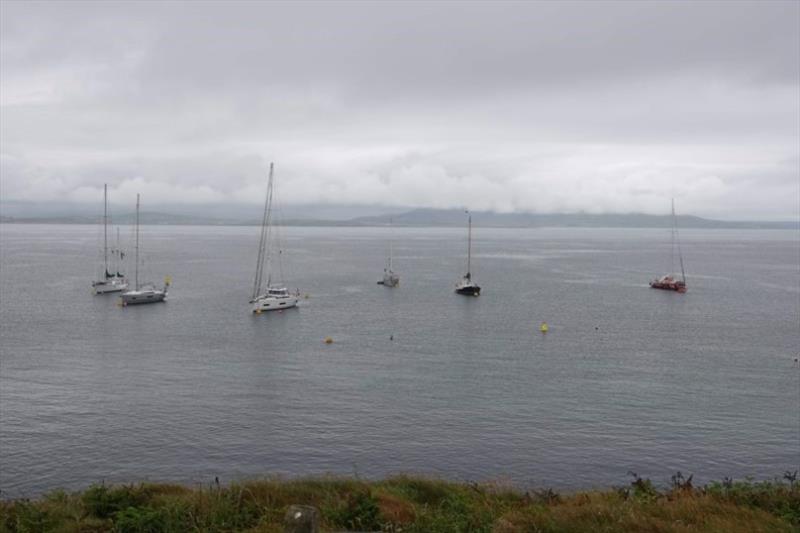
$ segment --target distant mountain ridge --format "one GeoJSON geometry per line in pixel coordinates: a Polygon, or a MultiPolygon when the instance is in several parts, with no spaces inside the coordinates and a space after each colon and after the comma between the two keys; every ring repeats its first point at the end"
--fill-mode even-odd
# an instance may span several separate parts
{"type": "MultiPolygon", "coordinates": [[[[592,214],[582,213],[560,214],[501,213],[472,211],[474,225],[488,227],[528,228],[533,227],[604,227],[659,228],[670,227],[672,222],[671,215],[623,214],[592,214]]],[[[402,214],[361,217],[356,218],[350,221],[357,225],[374,226],[393,224],[401,226],[463,226],[465,222],[465,213],[461,210],[416,209],[402,214]]],[[[800,221],[723,221],[703,218],[690,215],[678,215],[678,227],[693,228],[764,229],[800,229],[800,221]]]]}
{"type": "MultiPolygon", "coordinates": [[[[474,226],[503,228],[569,227],[650,228],[665,228],[671,226],[671,215],[623,214],[591,214],[583,213],[559,214],[503,213],[472,211],[474,226]]],[[[346,220],[332,220],[304,218],[283,220],[283,224],[289,226],[385,226],[391,224],[398,226],[437,227],[459,227],[465,224],[465,214],[463,210],[433,209],[426,208],[393,214],[357,217],[346,220]]],[[[689,215],[678,215],[678,226],[682,228],[733,229],[800,229],[800,221],[721,221],[689,215]]],[[[195,215],[144,212],[140,214],[140,223],[155,225],[193,225],[242,226],[259,225],[260,221],[256,219],[238,220],[227,218],[217,218],[195,215]]],[[[0,216],[0,222],[5,223],[96,224],[102,219],[98,216],[76,215],[26,217],[0,216]]],[[[126,213],[113,216],[112,224],[126,225],[134,223],[134,213],[126,213]]]]}

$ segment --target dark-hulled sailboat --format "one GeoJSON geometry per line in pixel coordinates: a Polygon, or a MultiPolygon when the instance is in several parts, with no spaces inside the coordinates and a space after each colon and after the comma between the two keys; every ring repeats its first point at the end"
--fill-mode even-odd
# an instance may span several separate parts
{"type": "MultiPolygon", "coordinates": [[[[390,235],[389,244],[389,251],[387,263],[387,267],[384,270],[382,279],[377,282],[378,285],[382,285],[386,287],[398,287],[400,279],[398,274],[393,271],[393,264],[392,259],[393,253],[393,242],[390,235]]],[[[390,226],[392,226],[392,222],[390,219],[390,226]]]]}
{"type": "Polygon", "coordinates": [[[476,284],[472,278],[471,269],[471,214],[468,213],[468,242],[467,265],[466,273],[456,285],[455,292],[462,295],[472,296],[476,297],[480,295],[481,287],[476,284]]]}

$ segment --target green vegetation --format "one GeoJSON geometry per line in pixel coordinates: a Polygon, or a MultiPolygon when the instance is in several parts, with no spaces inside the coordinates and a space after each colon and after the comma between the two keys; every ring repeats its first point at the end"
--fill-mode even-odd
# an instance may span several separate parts
{"type": "Polygon", "coordinates": [[[560,494],[553,491],[522,492],[500,484],[468,484],[416,477],[401,476],[375,482],[333,477],[291,480],[271,479],[239,483],[226,486],[213,485],[195,488],[164,484],[146,484],[123,486],[95,485],[80,493],[53,492],[37,500],[13,500],[0,502],[0,532],[101,532],[105,531],[146,533],[195,531],[206,532],[250,531],[255,532],[280,532],[287,507],[292,504],[314,505],[321,513],[323,531],[486,532],[609,532],[613,531],[666,532],[712,531],[729,532],[763,532],[800,531],[800,486],[794,473],[787,473],[782,480],[763,482],[725,480],[694,488],[691,479],[676,473],[668,490],[658,491],[651,482],[632,473],[633,481],[627,486],[609,490],[560,494]]]}

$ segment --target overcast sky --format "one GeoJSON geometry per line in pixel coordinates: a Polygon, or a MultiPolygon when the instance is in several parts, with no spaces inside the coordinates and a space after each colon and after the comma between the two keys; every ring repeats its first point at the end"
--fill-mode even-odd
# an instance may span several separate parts
{"type": "Polygon", "coordinates": [[[673,195],[681,212],[720,218],[796,219],[800,214],[800,2],[597,2],[447,3],[87,2],[22,2],[0,1],[0,196],[5,200],[99,202],[103,182],[108,182],[115,202],[131,202],[138,191],[148,203],[262,203],[268,162],[274,160],[282,203],[371,204],[548,212],[666,212],[673,195]]]}

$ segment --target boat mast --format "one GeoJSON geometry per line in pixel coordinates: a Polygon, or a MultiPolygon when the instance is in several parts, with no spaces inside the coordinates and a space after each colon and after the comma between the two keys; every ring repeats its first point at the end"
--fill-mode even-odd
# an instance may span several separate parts
{"type": "Polygon", "coordinates": [[[469,278],[471,277],[470,271],[471,273],[471,214],[469,214],[468,219],[468,251],[467,272],[466,277],[469,278]]]}
{"type": "Polygon", "coordinates": [[[120,247],[120,230],[119,225],[116,229],[116,251],[115,255],[116,259],[115,264],[115,276],[120,274],[122,258],[122,253],[120,247]]]}
{"type": "Polygon", "coordinates": [[[139,289],[139,240],[140,208],[140,196],[137,192],[136,210],[135,233],[135,290],[138,291],[139,289]]]}
{"type": "MultiPolygon", "coordinates": [[[[264,246],[265,270],[267,280],[266,281],[266,290],[271,286],[271,277],[272,271],[271,267],[272,253],[270,245],[272,240],[273,226],[271,222],[272,218],[272,207],[274,196],[274,183],[273,162],[270,165],[270,173],[268,183],[268,206],[266,220],[266,233],[264,246]]],[[[280,244],[278,241],[278,247],[279,261],[281,252],[280,248],[280,244]]]]}
{"type": "Polygon", "coordinates": [[[685,285],[686,279],[683,260],[682,253],[678,231],[677,220],[675,213],[674,202],[674,197],[672,201],[673,233],[674,244],[677,244],[678,253],[681,270],[681,274],[682,280],[685,285]]]}
{"type": "Polygon", "coordinates": [[[104,214],[103,218],[104,222],[104,279],[108,278],[108,249],[107,226],[108,220],[107,197],[107,184],[104,184],[104,214]]]}
{"type": "Polygon", "coordinates": [[[262,221],[258,255],[257,262],[257,268],[254,282],[253,295],[252,299],[255,300],[260,294],[263,277],[265,249],[265,245],[267,238],[267,229],[269,221],[269,212],[271,207],[271,203],[273,176],[273,163],[270,163],[268,186],[264,210],[262,217],[262,221]]]}
{"type": "Polygon", "coordinates": [[[393,221],[390,217],[390,228],[389,251],[388,266],[390,273],[392,270],[392,262],[393,242],[393,235],[391,232],[393,228],[393,221]]]}
{"type": "Polygon", "coordinates": [[[675,220],[674,201],[674,197],[671,201],[671,213],[672,221],[671,228],[671,237],[670,260],[670,275],[675,272],[675,220]]]}

